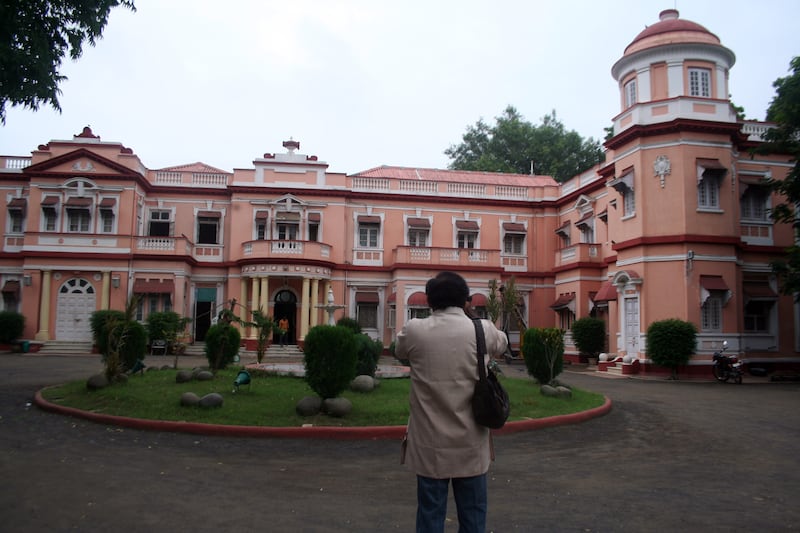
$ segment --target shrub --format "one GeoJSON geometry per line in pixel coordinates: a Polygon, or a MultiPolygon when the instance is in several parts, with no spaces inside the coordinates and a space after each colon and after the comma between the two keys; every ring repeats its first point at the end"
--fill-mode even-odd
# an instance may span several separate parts
{"type": "Polygon", "coordinates": [[[359,323],[355,319],[345,316],[337,321],[336,325],[348,328],[356,335],[362,333],[362,329],[359,323]]]}
{"type": "Polygon", "coordinates": [[[172,340],[184,330],[187,320],[177,313],[173,311],[165,311],[163,312],[154,312],[150,313],[147,319],[147,332],[150,341],[157,340],[172,340]]]}
{"type": "Polygon", "coordinates": [[[305,338],[304,353],[305,379],[311,389],[324,399],[334,398],[347,388],[350,382],[355,378],[357,361],[355,336],[350,328],[342,326],[319,325],[312,328],[305,338]]]}
{"type": "Polygon", "coordinates": [[[241,338],[241,335],[237,328],[228,323],[219,323],[210,327],[206,334],[205,341],[205,353],[210,367],[213,372],[226,368],[233,361],[239,350],[241,338]]]}
{"type": "Polygon", "coordinates": [[[356,375],[370,375],[374,378],[380,356],[383,350],[383,346],[381,341],[375,340],[363,333],[355,336],[357,360],[356,371],[356,375]]]}
{"type": "Polygon", "coordinates": [[[25,317],[21,313],[10,311],[2,311],[0,314],[0,343],[10,344],[20,338],[24,330],[25,317]]]}
{"type": "Polygon", "coordinates": [[[109,355],[109,338],[110,328],[115,324],[120,323],[125,321],[125,313],[118,310],[99,310],[92,313],[90,317],[90,326],[93,337],[93,342],[104,359],[109,355]]]}
{"type": "Polygon", "coordinates": [[[113,349],[113,343],[116,342],[118,351],[119,361],[125,369],[129,370],[133,368],[137,360],[144,359],[146,354],[147,346],[147,332],[144,326],[135,320],[117,322],[111,331],[109,349],[113,349]]]}
{"type": "Polygon", "coordinates": [[[522,350],[524,359],[528,373],[541,384],[550,384],[563,370],[563,356],[564,350],[563,331],[557,328],[531,328],[526,330],[523,337],[522,350]]]}
{"type": "Polygon", "coordinates": [[[592,317],[585,317],[575,321],[571,329],[574,343],[580,352],[591,357],[596,357],[598,353],[603,351],[605,344],[605,321],[592,317]]]}
{"type": "Polygon", "coordinates": [[[654,363],[671,369],[671,379],[677,379],[677,371],[678,367],[687,363],[696,350],[697,327],[692,323],[677,319],[667,319],[651,323],[646,332],[647,354],[654,363]]]}

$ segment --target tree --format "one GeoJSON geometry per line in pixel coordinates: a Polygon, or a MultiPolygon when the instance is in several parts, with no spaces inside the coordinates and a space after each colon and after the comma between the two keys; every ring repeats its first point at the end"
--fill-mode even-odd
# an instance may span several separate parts
{"type": "Polygon", "coordinates": [[[526,121],[513,106],[508,106],[500,116],[496,117],[496,125],[490,126],[481,119],[473,126],[468,126],[460,144],[450,146],[444,153],[452,159],[450,169],[529,174],[551,175],[556,181],[562,182],[603,161],[604,153],[599,141],[592,138],[584,139],[576,131],[568,131],[557,118],[555,110],[543,117],[541,125],[534,125],[526,121]]]}
{"type": "Polygon", "coordinates": [[[693,323],[677,319],[666,319],[651,323],[646,332],[647,354],[652,361],[658,365],[671,369],[671,379],[677,379],[677,370],[679,366],[686,365],[695,351],[696,347],[697,328],[693,323]]]}
{"type": "MultiPolygon", "coordinates": [[[[791,72],[789,76],[777,79],[773,84],[777,92],[767,111],[767,121],[774,122],[775,126],[764,135],[768,143],[759,148],[759,152],[788,154],[796,164],[783,180],[772,180],[770,184],[773,190],[783,196],[785,200],[772,208],[771,217],[775,222],[792,224],[794,229],[795,243],[800,242],[800,218],[798,218],[797,207],[800,200],[800,55],[791,61],[791,72]]],[[[782,293],[800,295],[800,247],[796,244],[786,249],[786,257],[772,262],[772,269],[779,276],[782,293]]]]}
{"type": "Polygon", "coordinates": [[[58,72],[66,53],[75,61],[81,56],[84,42],[95,45],[108,21],[110,10],[120,5],[136,11],[133,0],[13,0],[0,4],[0,113],[0,120],[5,125],[7,105],[21,105],[36,111],[43,104],[49,104],[57,111],[62,111],[57,97],[60,93],[59,84],[67,78],[58,72]]]}

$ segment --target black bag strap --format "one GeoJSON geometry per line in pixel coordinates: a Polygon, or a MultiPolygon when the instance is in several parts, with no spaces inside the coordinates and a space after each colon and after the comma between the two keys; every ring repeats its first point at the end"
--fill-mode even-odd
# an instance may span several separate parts
{"type": "Polygon", "coordinates": [[[480,381],[484,381],[487,379],[486,374],[486,370],[484,362],[485,361],[484,356],[486,352],[485,334],[482,326],[481,319],[472,319],[476,334],[477,348],[477,360],[478,374],[480,381]]]}

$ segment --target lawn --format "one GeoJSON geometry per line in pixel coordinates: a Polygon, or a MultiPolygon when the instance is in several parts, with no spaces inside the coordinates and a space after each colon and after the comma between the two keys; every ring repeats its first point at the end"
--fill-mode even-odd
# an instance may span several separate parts
{"type": "MultiPolygon", "coordinates": [[[[295,406],[300,399],[314,394],[302,378],[266,375],[254,373],[250,386],[243,386],[239,392],[233,392],[233,382],[240,367],[231,367],[219,372],[213,380],[176,383],[176,370],[151,370],[142,375],[131,376],[127,383],[116,384],[97,391],[88,391],[85,379],[45,389],[41,395],[49,402],[90,412],[138,418],[231,425],[279,427],[296,427],[306,424],[318,426],[368,426],[405,425],[408,418],[408,397],[410,380],[406,379],[382,379],[379,387],[367,394],[347,391],[342,394],[353,403],[353,410],[346,418],[335,418],[324,415],[303,418],[295,413],[295,406]],[[193,392],[201,397],[212,392],[220,393],[225,399],[222,408],[210,409],[180,406],[180,398],[183,392],[193,392]]],[[[541,396],[539,386],[529,379],[502,376],[501,380],[508,392],[512,403],[510,420],[527,420],[583,411],[603,405],[603,395],[573,388],[573,397],[567,400],[541,396]]]]}

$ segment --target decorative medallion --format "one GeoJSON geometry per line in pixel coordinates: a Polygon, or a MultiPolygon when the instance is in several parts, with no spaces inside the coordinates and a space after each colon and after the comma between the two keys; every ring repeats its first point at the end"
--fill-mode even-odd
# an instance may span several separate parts
{"type": "Polygon", "coordinates": [[[671,174],[671,165],[670,161],[668,157],[664,155],[659,155],[655,160],[654,164],[654,168],[655,176],[659,177],[661,186],[663,189],[665,186],[665,176],[671,174]]]}

